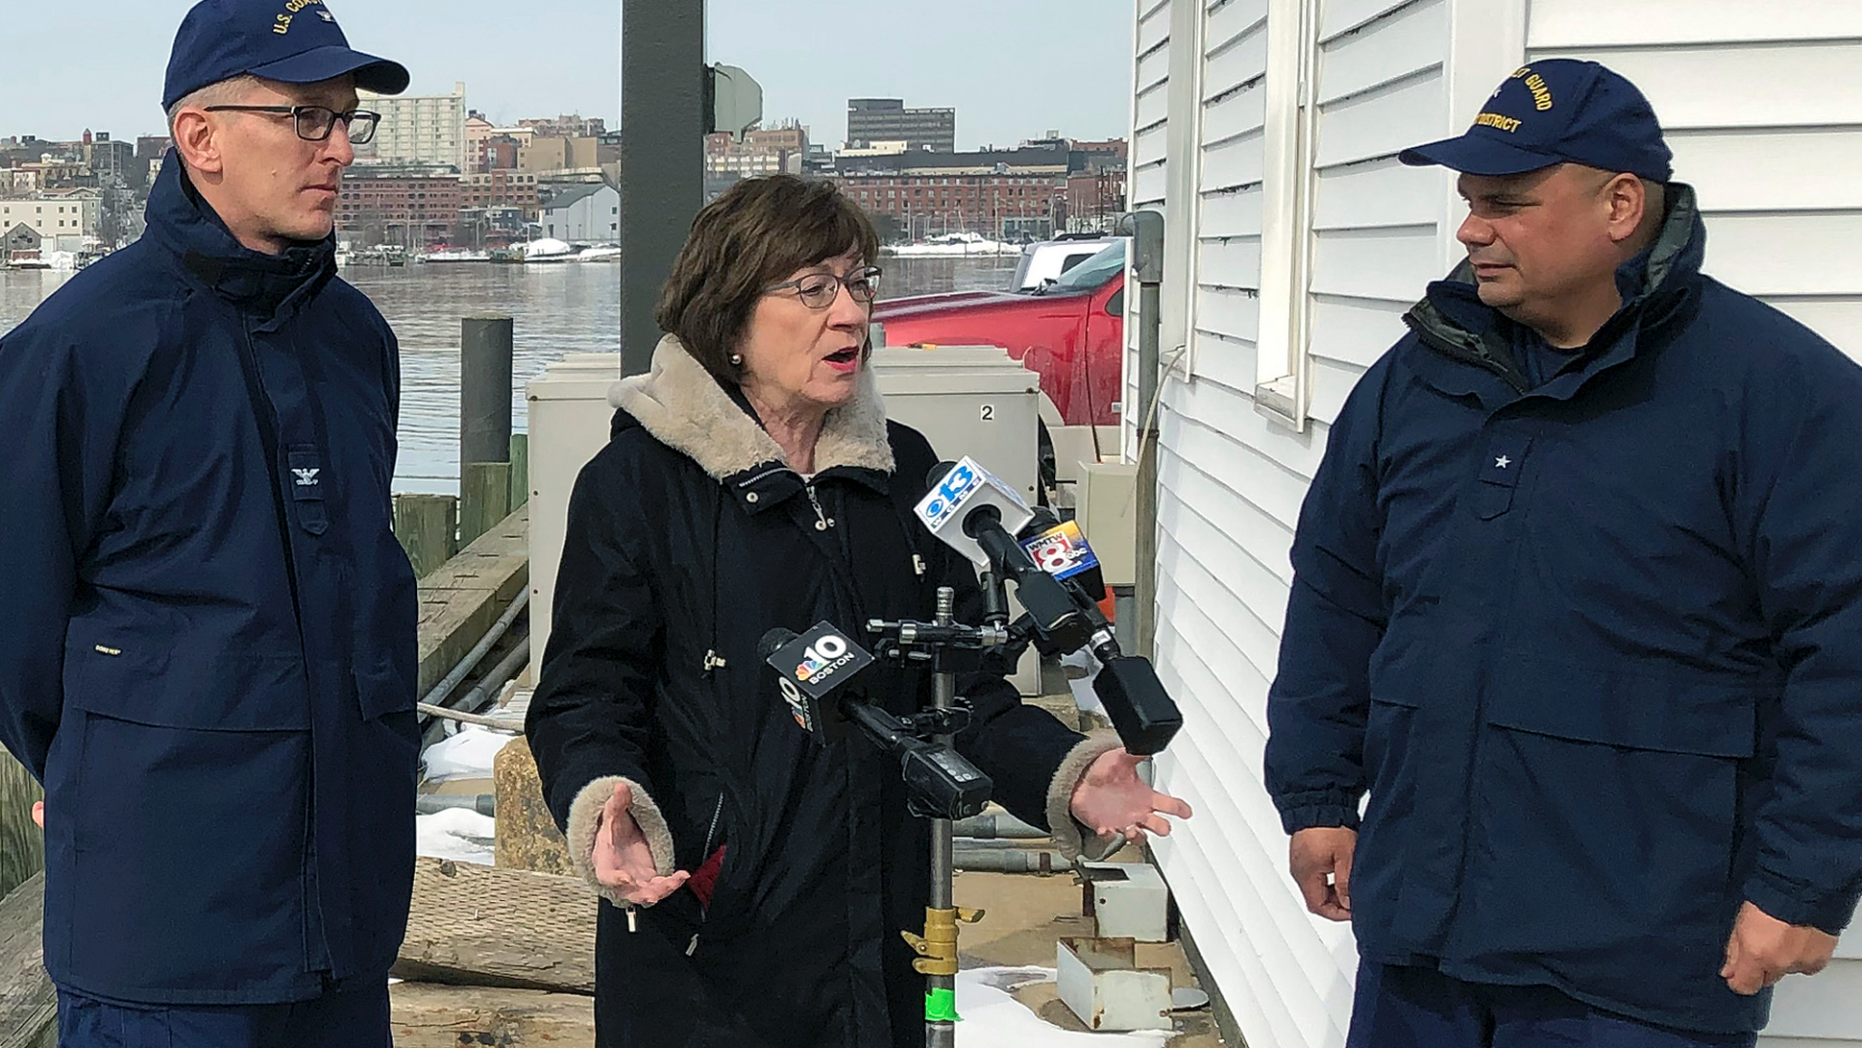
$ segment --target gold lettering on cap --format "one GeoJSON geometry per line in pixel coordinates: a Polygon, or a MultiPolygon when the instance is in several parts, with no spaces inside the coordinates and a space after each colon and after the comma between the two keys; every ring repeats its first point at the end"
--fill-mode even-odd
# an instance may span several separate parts
{"type": "Polygon", "coordinates": [[[288,34],[294,15],[306,8],[323,4],[324,0],[286,0],[283,13],[277,14],[275,23],[272,28],[272,32],[279,35],[288,34]]]}
{"type": "Polygon", "coordinates": [[[1531,90],[1534,100],[1535,109],[1542,112],[1553,108],[1553,99],[1549,88],[1539,74],[1532,74],[1526,78],[1526,85],[1531,90]]]}
{"type": "Polygon", "coordinates": [[[1485,126],[1492,127],[1507,133],[1515,133],[1522,123],[1521,119],[1508,117],[1495,113],[1485,112],[1478,115],[1474,122],[1476,126],[1485,126]]]}

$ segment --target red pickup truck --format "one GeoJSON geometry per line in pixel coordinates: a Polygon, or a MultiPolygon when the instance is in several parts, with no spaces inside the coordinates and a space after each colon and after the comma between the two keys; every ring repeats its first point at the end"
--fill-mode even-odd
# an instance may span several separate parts
{"type": "Polygon", "coordinates": [[[1052,399],[1066,425],[1116,425],[1120,417],[1115,408],[1121,397],[1124,302],[1125,247],[1123,242],[1111,245],[1043,287],[1025,292],[968,292],[900,298],[877,303],[873,319],[883,324],[888,345],[944,344],[997,344],[1038,374],[1043,391],[1052,399]]]}

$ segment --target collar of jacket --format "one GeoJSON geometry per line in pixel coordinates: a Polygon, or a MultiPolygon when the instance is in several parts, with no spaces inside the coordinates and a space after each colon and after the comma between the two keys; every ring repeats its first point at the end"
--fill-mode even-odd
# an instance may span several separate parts
{"type": "MultiPolygon", "coordinates": [[[[1530,392],[1534,395],[1567,399],[1592,377],[1634,357],[1643,340],[1637,336],[1660,329],[1681,312],[1699,286],[1706,234],[1693,187],[1684,183],[1668,182],[1669,207],[1661,229],[1648,250],[1618,268],[1616,276],[1623,304],[1591,340],[1584,365],[1564,372],[1530,392]]],[[[1404,321],[1430,351],[1417,356],[1426,378],[1443,391],[1457,396],[1477,393],[1490,384],[1480,376],[1483,371],[1500,376],[1521,396],[1527,393],[1497,311],[1479,301],[1471,264],[1463,261],[1446,279],[1429,284],[1425,297],[1406,314],[1404,321]]]]}
{"type": "MultiPolygon", "coordinates": [[[[803,490],[803,479],[788,463],[739,390],[729,389],[700,365],[674,336],[666,335],[657,345],[648,374],[622,379],[609,399],[617,411],[612,429],[616,434],[637,423],[662,443],[689,457],[710,476],[724,484],[749,513],[765,511],[803,490]]],[[[847,478],[883,493],[889,490],[889,477],[895,467],[882,398],[870,367],[863,367],[854,399],[828,412],[815,451],[817,477],[830,475],[847,478]]]]}
{"type": "Polygon", "coordinates": [[[266,328],[272,327],[335,276],[334,233],[320,241],[295,243],[277,257],[254,251],[239,243],[218,215],[190,182],[175,149],[166,155],[146,208],[147,232],[176,257],[189,275],[237,308],[259,319],[266,328]]]}

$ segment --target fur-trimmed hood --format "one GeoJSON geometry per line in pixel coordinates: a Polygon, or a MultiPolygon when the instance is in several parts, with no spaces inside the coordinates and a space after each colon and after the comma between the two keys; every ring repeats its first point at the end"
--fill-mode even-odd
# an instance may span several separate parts
{"type": "MultiPolygon", "coordinates": [[[[788,465],[782,451],[751,412],[727,391],[672,335],[658,342],[649,373],[622,379],[610,397],[611,404],[631,417],[662,443],[688,456],[714,478],[722,481],[760,467],[788,465]]],[[[869,469],[890,474],[896,465],[887,430],[884,404],[870,366],[861,369],[856,396],[847,404],[829,411],[816,446],[815,463],[817,473],[839,466],[869,469]]]]}

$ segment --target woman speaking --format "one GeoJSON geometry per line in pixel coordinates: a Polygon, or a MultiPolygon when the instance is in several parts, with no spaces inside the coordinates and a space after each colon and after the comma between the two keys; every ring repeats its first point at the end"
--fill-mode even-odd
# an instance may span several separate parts
{"type": "MultiPolygon", "coordinates": [[[[699,214],[657,304],[663,338],[648,373],[621,382],[610,442],[582,471],[572,497],[549,642],[526,727],[548,800],[577,864],[601,893],[597,948],[596,1039],[605,1048],[864,1048],[923,1045],[924,984],[898,931],[922,926],[928,883],[928,823],[910,816],[897,765],[856,735],[822,745],[796,724],[757,648],[773,626],[801,632],[823,619],[851,630],[872,618],[930,620],[938,586],[955,588],[961,620],[979,621],[982,603],[972,568],[919,526],[912,511],[937,456],[918,432],[887,420],[868,365],[870,308],[879,284],[877,237],[863,213],[828,183],[777,176],[741,181],[699,214]]],[[[1160,813],[1189,816],[1187,804],[1149,789],[1115,738],[1083,737],[1020,698],[1001,677],[975,674],[958,682],[975,712],[954,745],[996,782],[994,798],[1023,820],[1049,827],[1070,855],[1170,829],[1160,813]]],[[[875,664],[862,693],[900,715],[930,704],[929,673],[875,664]]]]}

